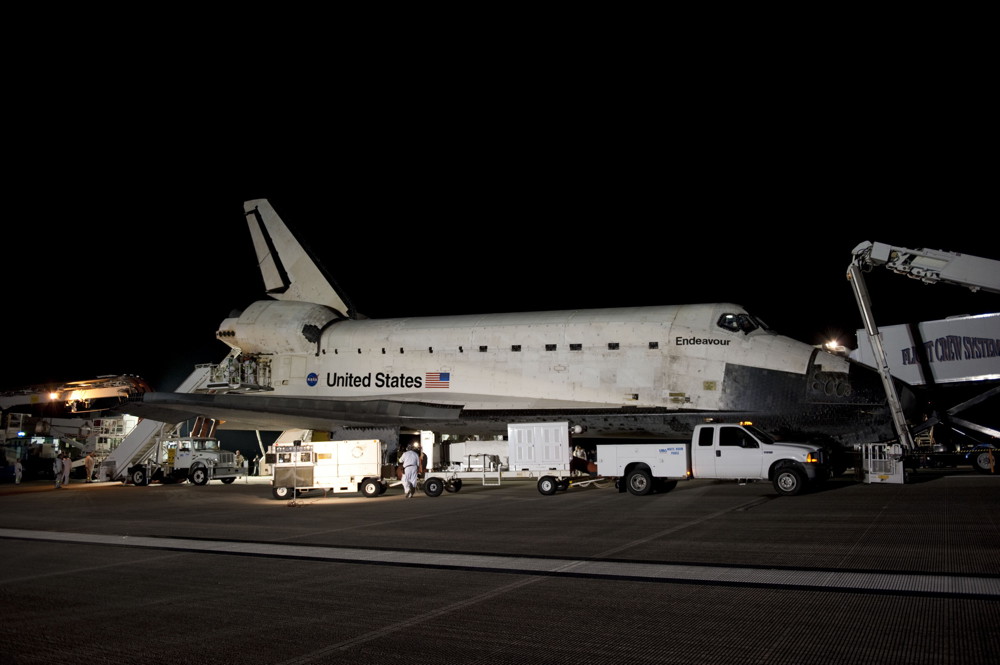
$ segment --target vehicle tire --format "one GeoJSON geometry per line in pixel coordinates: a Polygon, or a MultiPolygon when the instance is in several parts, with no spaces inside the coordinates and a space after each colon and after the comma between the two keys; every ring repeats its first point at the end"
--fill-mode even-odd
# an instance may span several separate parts
{"type": "Polygon", "coordinates": [[[287,487],[272,487],[272,495],[274,499],[282,500],[294,498],[294,492],[293,488],[287,487]]]}
{"type": "Polygon", "coordinates": [[[379,484],[379,495],[383,494],[388,490],[389,486],[387,482],[383,481],[382,480],[379,484]]]}
{"type": "Polygon", "coordinates": [[[130,471],[129,477],[133,485],[138,486],[144,486],[148,484],[148,479],[144,468],[137,468],[130,471]]]}
{"type": "Polygon", "coordinates": [[[457,478],[445,484],[445,490],[450,493],[455,493],[460,491],[462,487],[462,479],[457,478]]]}
{"type": "Polygon", "coordinates": [[[542,495],[549,496],[555,494],[557,490],[557,483],[555,478],[551,476],[542,476],[537,483],[537,489],[542,495]]]}
{"type": "Polygon", "coordinates": [[[998,466],[1000,466],[1000,459],[997,459],[997,451],[994,449],[981,449],[979,450],[974,450],[969,456],[970,461],[974,470],[981,473],[995,473],[998,466]],[[993,454],[993,462],[994,464],[992,472],[990,464],[991,451],[993,454]]]}
{"type": "Polygon", "coordinates": [[[425,480],[424,485],[424,491],[427,496],[436,497],[442,493],[444,488],[444,484],[441,479],[435,477],[425,480]]]}
{"type": "Polygon", "coordinates": [[[776,470],[773,480],[773,485],[778,494],[784,496],[794,496],[799,494],[805,489],[805,478],[802,472],[794,467],[783,467],[776,470]]]}
{"type": "Polygon", "coordinates": [[[360,489],[362,494],[367,497],[375,497],[381,494],[381,484],[377,479],[365,478],[360,484],[360,489]]]}
{"type": "Polygon", "coordinates": [[[229,478],[224,478],[220,479],[223,484],[232,484],[236,479],[233,477],[227,477],[229,478]]]}
{"type": "Polygon", "coordinates": [[[556,491],[564,491],[568,490],[570,484],[568,479],[559,479],[556,484],[556,491]]]}
{"type": "Polygon", "coordinates": [[[190,479],[193,484],[200,486],[207,484],[209,477],[207,469],[203,466],[198,466],[191,469],[189,476],[190,479]]]}
{"type": "Polygon", "coordinates": [[[651,474],[643,469],[638,469],[630,473],[626,481],[628,491],[635,496],[641,496],[649,494],[652,491],[653,485],[651,474]]]}

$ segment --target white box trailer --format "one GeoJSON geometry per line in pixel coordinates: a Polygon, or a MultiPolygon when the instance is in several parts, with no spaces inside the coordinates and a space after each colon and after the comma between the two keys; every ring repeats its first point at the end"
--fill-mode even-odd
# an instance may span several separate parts
{"type": "Polygon", "coordinates": [[[556,472],[569,473],[571,469],[571,453],[569,445],[569,422],[545,422],[543,423],[522,423],[508,424],[509,467],[511,471],[532,473],[541,472],[556,472]]]}
{"type": "Polygon", "coordinates": [[[388,490],[388,484],[383,478],[386,443],[376,439],[360,440],[297,442],[273,445],[274,461],[272,471],[272,494],[275,499],[288,499],[303,491],[319,489],[336,493],[347,492],[359,492],[369,497],[377,496],[388,490]]]}
{"type": "Polygon", "coordinates": [[[454,468],[460,471],[492,471],[509,469],[509,449],[508,442],[503,440],[475,440],[471,441],[450,442],[447,447],[448,461],[449,468],[454,468]]]}
{"type": "MultiPolygon", "coordinates": [[[[272,496],[276,499],[290,499],[303,492],[314,490],[337,493],[358,492],[369,497],[380,496],[390,488],[401,484],[395,459],[387,459],[388,443],[377,439],[321,441],[311,441],[311,430],[296,430],[292,435],[283,435],[270,449],[265,458],[272,469],[272,496]]],[[[457,492],[462,488],[462,475],[468,475],[453,469],[440,472],[426,472],[418,484],[429,497],[437,497],[444,491],[457,492]]],[[[433,434],[427,432],[421,445],[421,449],[432,450],[433,434]]],[[[479,472],[485,485],[488,471],[484,469],[479,472]]],[[[428,455],[428,464],[433,460],[428,455]]],[[[493,472],[499,477],[498,469],[493,472]]]]}

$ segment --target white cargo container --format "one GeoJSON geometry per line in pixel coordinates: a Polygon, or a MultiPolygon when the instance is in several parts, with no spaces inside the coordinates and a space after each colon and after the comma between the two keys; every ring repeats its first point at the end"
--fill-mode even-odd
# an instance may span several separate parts
{"type": "Polygon", "coordinates": [[[272,494],[275,499],[293,498],[296,492],[317,489],[336,493],[347,492],[359,492],[369,497],[377,496],[388,490],[388,483],[382,479],[386,444],[376,439],[360,440],[297,442],[273,446],[272,494]]]}

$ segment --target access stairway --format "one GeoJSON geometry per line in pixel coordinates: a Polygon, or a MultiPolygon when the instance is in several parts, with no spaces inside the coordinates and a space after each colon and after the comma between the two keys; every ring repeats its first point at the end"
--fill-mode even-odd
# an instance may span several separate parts
{"type": "MultiPolygon", "coordinates": [[[[125,438],[100,464],[97,477],[101,481],[124,480],[130,467],[147,461],[155,454],[158,443],[164,438],[175,435],[180,423],[169,424],[143,418],[125,438]]],[[[208,381],[215,364],[198,365],[189,377],[177,388],[176,392],[194,393],[208,381]]]]}

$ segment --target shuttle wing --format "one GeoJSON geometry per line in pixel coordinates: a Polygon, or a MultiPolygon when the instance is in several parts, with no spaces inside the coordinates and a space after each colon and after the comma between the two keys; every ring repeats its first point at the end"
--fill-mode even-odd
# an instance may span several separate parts
{"type": "Polygon", "coordinates": [[[200,416],[207,416],[219,420],[221,429],[277,431],[298,427],[320,430],[333,430],[341,426],[368,425],[398,425],[436,423],[447,424],[458,419],[462,407],[387,400],[369,400],[359,401],[220,394],[192,394],[162,392],[144,394],[141,399],[117,409],[128,414],[167,423],[178,423],[200,416]]]}

